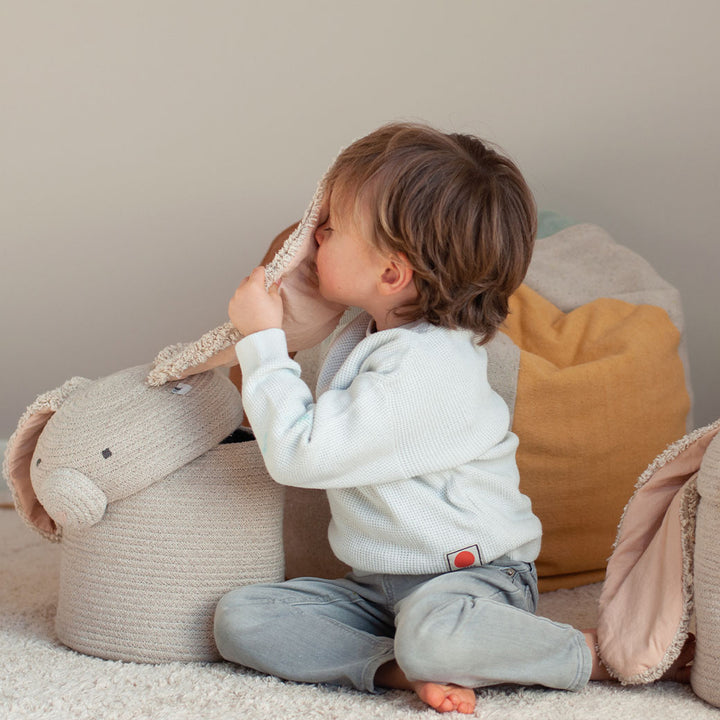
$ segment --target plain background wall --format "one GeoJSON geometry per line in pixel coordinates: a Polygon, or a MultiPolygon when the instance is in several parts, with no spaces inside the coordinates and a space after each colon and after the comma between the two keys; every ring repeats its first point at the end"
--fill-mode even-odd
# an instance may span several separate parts
{"type": "Polygon", "coordinates": [[[334,1],[125,0],[121,2],[6,0],[0,6],[0,323],[2,398],[0,437],[8,438],[27,403],[75,374],[95,377],[150,360],[166,344],[191,340],[225,320],[226,304],[236,285],[260,259],[272,236],[301,215],[322,173],[342,146],[391,119],[425,120],[446,130],[473,132],[499,143],[522,167],[542,208],[602,225],[619,241],[638,252],[683,293],[698,426],[720,416],[720,390],[716,370],[720,349],[720,149],[717,130],[720,113],[720,4],[713,0],[559,0],[471,1],[392,0],[334,1]]]}

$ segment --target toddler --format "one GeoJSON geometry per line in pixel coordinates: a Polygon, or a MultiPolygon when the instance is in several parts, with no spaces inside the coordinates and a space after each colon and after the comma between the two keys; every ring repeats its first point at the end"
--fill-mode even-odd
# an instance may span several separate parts
{"type": "Polygon", "coordinates": [[[256,269],[237,290],[229,306],[230,319],[244,336],[236,348],[243,375],[242,400],[270,474],[280,484],[326,489],[332,513],[329,535],[332,550],[354,570],[342,580],[307,578],[235,589],[220,600],[215,619],[216,645],[225,659],[289,680],[347,685],[372,692],[378,687],[410,688],[437,711],[474,712],[475,688],[500,683],[537,684],[576,691],[603,672],[594,654],[594,635],[536,616],[537,580],[534,563],[540,548],[541,526],[520,486],[515,456],[518,439],[509,429],[509,408],[488,385],[486,344],[507,316],[509,297],[522,281],[530,260],[537,225],[533,197],[516,165],[477,138],[413,124],[391,124],[371,133],[342,152],[328,174],[328,209],[315,234],[318,293],[327,300],[364,310],[333,340],[319,375],[316,401],[300,377],[300,367],[290,359],[282,327],[283,305],[277,286],[265,292],[263,267],[256,269]]]}

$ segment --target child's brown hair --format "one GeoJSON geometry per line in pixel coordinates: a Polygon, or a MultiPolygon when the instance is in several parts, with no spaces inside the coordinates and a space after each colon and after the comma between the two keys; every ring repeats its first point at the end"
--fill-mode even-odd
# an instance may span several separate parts
{"type": "Polygon", "coordinates": [[[446,134],[421,124],[397,123],[385,125],[342,151],[327,175],[328,189],[343,204],[353,199],[355,211],[369,211],[374,243],[382,252],[405,253],[413,270],[418,300],[399,309],[398,314],[407,321],[422,319],[439,326],[470,329],[478,334],[480,344],[491,339],[508,314],[508,299],[524,279],[531,257],[536,231],[536,209],[533,196],[516,165],[482,140],[466,134],[446,134]]]}

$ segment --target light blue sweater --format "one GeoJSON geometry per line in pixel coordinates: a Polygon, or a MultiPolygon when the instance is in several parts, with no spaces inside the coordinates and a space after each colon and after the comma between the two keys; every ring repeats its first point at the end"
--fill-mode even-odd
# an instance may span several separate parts
{"type": "Polygon", "coordinates": [[[475,344],[471,332],[453,331],[419,322],[375,333],[371,332],[371,318],[364,312],[340,332],[330,347],[318,379],[317,402],[300,376],[300,366],[289,358],[284,333],[274,328],[245,337],[235,346],[243,374],[243,402],[271,477],[281,484],[327,490],[332,513],[328,537],[336,556],[356,570],[392,574],[435,574],[504,557],[531,563],[540,551],[541,526],[527,497],[520,492],[515,455],[518,439],[510,430],[507,405],[487,384],[487,352],[475,344]]]}

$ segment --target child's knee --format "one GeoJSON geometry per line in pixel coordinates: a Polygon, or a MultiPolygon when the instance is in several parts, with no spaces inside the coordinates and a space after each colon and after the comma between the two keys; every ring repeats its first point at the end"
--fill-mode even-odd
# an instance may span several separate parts
{"type": "Polygon", "coordinates": [[[440,680],[443,673],[447,672],[448,654],[452,655],[452,633],[448,631],[448,616],[456,618],[462,614],[463,599],[459,598],[438,602],[427,596],[423,601],[411,605],[398,614],[396,621],[395,650],[396,661],[408,678],[412,680],[440,680]]]}
{"type": "Polygon", "coordinates": [[[222,658],[241,664],[248,664],[248,654],[252,653],[251,647],[258,636],[262,634],[262,626],[272,620],[272,605],[268,604],[266,594],[261,586],[250,585],[232,590],[221,598],[216,608],[214,618],[214,635],[217,648],[222,658]]]}

